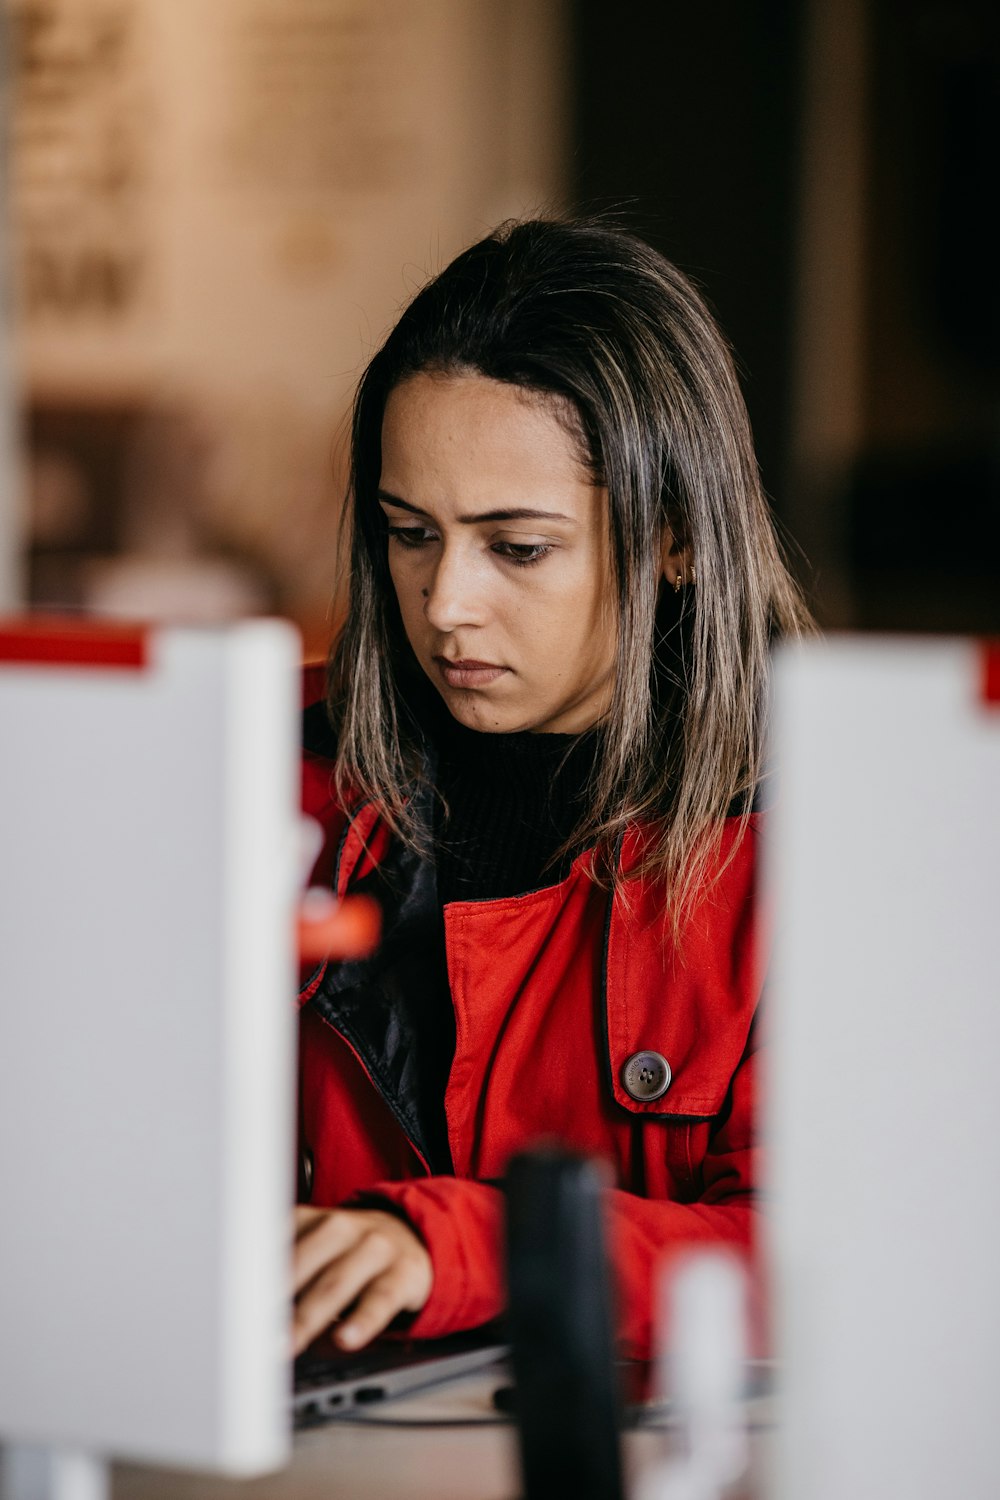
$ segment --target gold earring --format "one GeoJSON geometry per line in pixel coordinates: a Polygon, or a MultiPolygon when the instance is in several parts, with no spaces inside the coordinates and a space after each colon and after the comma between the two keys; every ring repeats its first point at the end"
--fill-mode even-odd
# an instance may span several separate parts
{"type": "Polygon", "coordinates": [[[678,571],[673,586],[675,594],[679,594],[681,591],[683,586],[684,580],[682,571],[678,571]]]}

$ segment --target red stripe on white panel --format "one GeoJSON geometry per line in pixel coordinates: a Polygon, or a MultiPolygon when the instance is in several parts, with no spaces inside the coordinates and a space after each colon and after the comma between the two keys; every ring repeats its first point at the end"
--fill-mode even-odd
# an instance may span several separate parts
{"type": "Polygon", "coordinates": [[[8,664],[130,670],[142,670],[147,666],[149,657],[149,631],[143,627],[52,616],[0,618],[0,663],[8,664]]]}
{"type": "Polygon", "coordinates": [[[983,642],[981,650],[982,669],[981,678],[981,693],[984,703],[1000,705],[1000,641],[983,642]]]}

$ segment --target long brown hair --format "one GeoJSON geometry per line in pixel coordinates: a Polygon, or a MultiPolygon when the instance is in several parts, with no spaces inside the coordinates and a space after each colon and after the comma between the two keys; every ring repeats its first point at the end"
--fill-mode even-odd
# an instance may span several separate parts
{"type": "Polygon", "coordinates": [[[746,410],[728,346],[699,294],[682,273],[641,240],[605,223],[537,220],[504,225],[460,255],[414,297],[370,363],[358,387],[353,416],[350,497],[350,594],[347,620],[331,655],[329,706],[339,738],[337,784],[376,801],[398,835],[425,846],[427,831],[416,823],[410,795],[424,763],[422,734],[405,686],[417,669],[403,631],[388,567],[384,519],[377,503],[383,415],[389,392],[416,372],[474,373],[550,396],[554,415],[572,412],[584,463],[608,492],[618,639],[614,696],[604,720],[587,812],[572,839],[577,849],[593,844],[604,856],[595,866],[618,884],[615,851],[627,826],[647,822],[656,830],[642,869],[664,879],[676,916],[700,886],[717,852],[724,817],[735,811],[745,820],[761,774],[769,645],[775,636],[811,631],[811,618],[782,558],[760,482],[746,410]],[[667,526],[693,559],[696,578],[677,598],[657,580],[662,537],[667,526]]]}

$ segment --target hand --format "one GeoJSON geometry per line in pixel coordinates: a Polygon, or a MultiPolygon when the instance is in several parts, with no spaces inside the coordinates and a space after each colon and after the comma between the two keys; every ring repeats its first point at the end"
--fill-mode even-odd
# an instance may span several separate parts
{"type": "Polygon", "coordinates": [[[296,1355],[330,1324],[338,1323],[331,1335],[335,1344],[346,1350],[358,1349],[384,1330],[398,1313],[419,1311],[428,1299],[434,1281],[430,1255],[414,1230],[403,1220],[381,1209],[319,1209],[300,1205],[295,1211],[293,1348],[296,1355]]]}

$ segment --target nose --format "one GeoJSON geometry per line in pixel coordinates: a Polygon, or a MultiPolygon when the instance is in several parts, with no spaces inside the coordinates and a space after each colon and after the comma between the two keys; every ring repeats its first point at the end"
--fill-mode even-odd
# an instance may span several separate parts
{"type": "Polygon", "coordinates": [[[432,572],[421,591],[424,602],[424,615],[434,629],[443,633],[451,632],[465,625],[480,623],[482,611],[482,592],[475,577],[475,570],[459,550],[445,547],[436,559],[432,572]]]}

